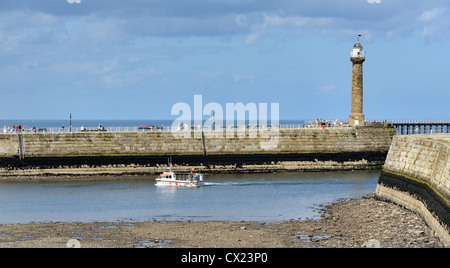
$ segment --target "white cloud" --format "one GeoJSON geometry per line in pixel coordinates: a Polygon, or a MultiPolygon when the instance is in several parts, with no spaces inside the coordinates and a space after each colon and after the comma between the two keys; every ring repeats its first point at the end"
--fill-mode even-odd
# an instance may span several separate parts
{"type": "Polygon", "coordinates": [[[444,7],[440,7],[429,10],[423,12],[417,17],[419,22],[418,26],[422,27],[421,33],[421,37],[428,42],[438,40],[442,40],[442,36],[448,35],[449,29],[450,21],[443,16],[448,9],[444,7]]]}
{"type": "Polygon", "coordinates": [[[125,88],[144,80],[155,73],[157,71],[153,67],[149,66],[144,66],[134,69],[126,70],[118,70],[115,72],[111,72],[106,74],[101,77],[102,82],[109,88],[125,88]]]}
{"type": "Polygon", "coordinates": [[[236,22],[237,26],[241,27],[245,27],[248,26],[247,19],[247,17],[248,16],[240,14],[242,15],[237,15],[236,18],[236,22]]]}
{"type": "Polygon", "coordinates": [[[222,72],[216,72],[212,73],[208,72],[201,72],[200,75],[201,78],[204,79],[210,79],[214,80],[222,77],[225,74],[222,72]]]}
{"type": "Polygon", "coordinates": [[[429,27],[424,27],[421,33],[421,37],[426,39],[428,38],[432,38],[436,35],[437,31],[438,30],[434,27],[428,26],[429,27]]]}
{"type": "Polygon", "coordinates": [[[324,94],[330,93],[335,91],[336,87],[336,85],[332,84],[333,85],[317,86],[316,85],[316,89],[320,91],[322,93],[326,93],[324,94]]]}
{"type": "Polygon", "coordinates": [[[269,28],[274,27],[281,28],[279,27],[296,28],[313,27],[322,26],[326,26],[334,22],[333,18],[317,17],[308,17],[292,16],[284,17],[277,15],[269,15],[265,14],[264,17],[263,27],[269,28]]]}
{"type": "Polygon", "coordinates": [[[254,76],[238,74],[234,74],[232,77],[235,82],[239,82],[244,81],[253,82],[255,78],[254,76]]]}
{"type": "Polygon", "coordinates": [[[425,11],[418,16],[419,20],[424,21],[431,21],[436,19],[446,12],[446,8],[440,7],[441,8],[436,8],[431,10],[425,11]]]}
{"type": "MultiPolygon", "coordinates": [[[[407,35],[424,27],[417,22],[438,22],[445,19],[443,15],[450,6],[449,1],[398,0],[391,2],[384,1],[375,5],[363,0],[334,0],[330,1],[292,0],[269,1],[251,0],[216,0],[212,1],[198,0],[187,1],[183,0],[156,0],[152,1],[132,0],[98,0],[86,2],[72,6],[64,1],[57,5],[51,0],[25,0],[21,1],[11,0],[2,0],[2,12],[0,20],[8,25],[14,24],[21,28],[22,38],[32,38],[36,33],[42,36],[43,25],[49,25],[47,29],[64,28],[69,32],[82,30],[97,38],[119,36],[158,36],[169,37],[202,36],[247,35],[246,44],[253,44],[257,32],[261,38],[261,29],[286,29],[296,34],[302,33],[325,34],[348,38],[348,34],[364,31],[375,37],[386,37],[387,32],[407,35]],[[18,11],[28,13],[29,17],[19,20],[10,15],[18,11]],[[76,24],[82,20],[97,23],[101,28],[76,24]],[[29,27],[20,27],[31,20],[35,21],[29,27]]],[[[51,37],[51,31],[46,33],[51,37]]],[[[3,40],[7,37],[0,35],[3,40]]],[[[17,32],[14,36],[19,37],[17,32]]]]}
{"type": "Polygon", "coordinates": [[[260,37],[260,35],[256,33],[251,34],[247,35],[247,36],[245,40],[245,44],[248,45],[253,45],[257,42],[260,37]]]}

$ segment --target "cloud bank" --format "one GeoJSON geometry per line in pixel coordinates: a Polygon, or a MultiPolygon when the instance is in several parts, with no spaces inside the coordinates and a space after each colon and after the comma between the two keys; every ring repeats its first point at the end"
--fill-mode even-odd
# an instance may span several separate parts
{"type": "MultiPolygon", "coordinates": [[[[78,4],[71,4],[64,0],[25,0],[21,1],[11,0],[3,0],[0,6],[3,23],[15,26],[15,34],[20,35],[26,29],[34,30],[34,28],[42,29],[43,24],[57,32],[63,21],[76,20],[102,25],[106,28],[113,28],[122,35],[175,37],[180,36],[209,36],[241,34],[254,34],[258,31],[281,29],[297,33],[327,33],[331,35],[354,35],[355,30],[374,37],[392,37],[392,33],[406,35],[418,30],[443,25],[439,30],[443,30],[448,24],[448,1],[399,0],[393,1],[385,0],[378,4],[365,0],[336,0],[332,1],[318,0],[286,0],[270,1],[248,0],[155,0],[151,1],[133,0],[85,0],[78,4]],[[31,24],[36,26],[30,28],[31,24]]],[[[91,32],[99,29],[90,27],[91,32]]]]}
{"type": "MultiPolygon", "coordinates": [[[[262,86],[275,85],[294,79],[290,74],[292,69],[281,64],[283,57],[288,59],[298,57],[295,51],[283,51],[290,43],[299,42],[299,38],[304,38],[302,45],[310,49],[308,38],[312,36],[326,37],[338,41],[353,42],[358,34],[362,34],[365,44],[381,41],[388,42],[406,38],[413,38],[424,43],[449,42],[450,6],[448,0],[425,1],[421,0],[385,0],[379,1],[357,0],[180,0],[83,0],[79,1],[57,0],[0,0],[0,75],[5,78],[0,83],[0,89],[5,97],[18,98],[25,96],[30,103],[34,100],[42,100],[62,110],[61,97],[81,101],[83,95],[95,100],[110,95],[106,101],[118,103],[126,99],[121,94],[125,92],[134,98],[141,96],[154,97],[159,93],[173,90],[178,95],[193,95],[184,88],[207,87],[218,92],[227,92],[228,88],[235,87],[237,92],[257,92],[262,86]]],[[[322,92],[338,92],[340,87],[335,81],[325,81],[317,89],[322,92]]],[[[305,68],[305,73],[311,71],[297,62],[296,68],[305,68]]],[[[11,107],[3,106],[9,111],[11,107]]]]}

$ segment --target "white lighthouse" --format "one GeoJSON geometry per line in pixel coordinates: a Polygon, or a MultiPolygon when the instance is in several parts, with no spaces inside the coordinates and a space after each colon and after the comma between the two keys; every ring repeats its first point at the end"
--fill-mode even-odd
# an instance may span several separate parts
{"type": "Polygon", "coordinates": [[[363,47],[359,41],[359,38],[358,41],[354,44],[353,49],[351,52],[351,58],[353,58],[357,60],[361,60],[364,61],[365,59],[365,51],[363,51],[363,47]]]}
{"type": "Polygon", "coordinates": [[[363,47],[359,41],[358,37],[358,41],[354,44],[353,49],[351,52],[350,59],[353,64],[352,73],[352,79],[351,102],[351,113],[349,117],[349,125],[364,125],[365,121],[365,117],[363,113],[363,63],[365,60],[365,52],[363,51],[363,47]]]}

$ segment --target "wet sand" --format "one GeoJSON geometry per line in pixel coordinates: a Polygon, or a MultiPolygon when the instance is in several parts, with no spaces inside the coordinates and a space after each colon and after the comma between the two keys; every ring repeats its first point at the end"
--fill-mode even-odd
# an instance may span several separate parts
{"type": "Polygon", "coordinates": [[[188,248],[312,248],[318,247],[337,248],[355,248],[377,246],[384,248],[428,248],[443,247],[439,240],[421,217],[412,212],[394,204],[376,199],[373,193],[360,199],[352,199],[339,202],[318,209],[322,217],[318,220],[307,219],[302,221],[290,221],[278,223],[244,222],[220,222],[210,221],[206,222],[184,221],[115,222],[71,223],[54,222],[50,223],[0,225],[0,248],[64,248],[68,246],[77,245],[83,248],[131,248],[135,247],[188,248]]]}

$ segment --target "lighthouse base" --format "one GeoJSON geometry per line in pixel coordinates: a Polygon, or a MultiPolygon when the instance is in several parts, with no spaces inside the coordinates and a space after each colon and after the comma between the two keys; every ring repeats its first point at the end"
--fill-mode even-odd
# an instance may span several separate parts
{"type": "Polygon", "coordinates": [[[365,116],[361,113],[351,113],[349,117],[349,125],[354,126],[361,126],[365,125],[365,116]]]}

